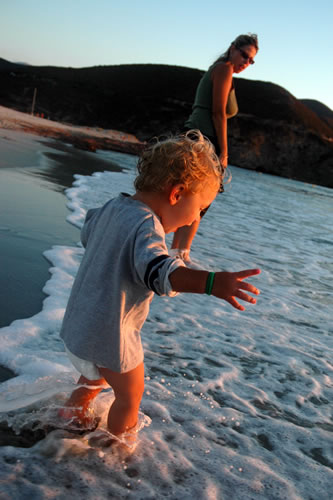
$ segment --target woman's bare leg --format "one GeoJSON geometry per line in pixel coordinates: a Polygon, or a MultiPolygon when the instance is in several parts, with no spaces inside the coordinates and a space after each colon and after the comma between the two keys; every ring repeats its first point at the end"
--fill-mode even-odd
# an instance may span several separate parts
{"type": "Polygon", "coordinates": [[[184,226],[180,228],[175,232],[171,248],[186,249],[190,250],[192,242],[197,232],[198,228],[200,224],[200,219],[193,222],[191,226],[184,226]]]}
{"type": "Polygon", "coordinates": [[[115,399],[110,408],[108,416],[108,429],[113,435],[118,435],[132,428],[137,424],[139,407],[143,395],[144,387],[144,365],[142,362],[137,368],[125,373],[117,373],[105,368],[98,368],[101,374],[114,391],[115,399]]]}

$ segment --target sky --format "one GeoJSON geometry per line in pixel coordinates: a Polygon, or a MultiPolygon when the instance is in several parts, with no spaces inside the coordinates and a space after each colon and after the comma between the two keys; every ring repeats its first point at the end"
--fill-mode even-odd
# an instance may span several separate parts
{"type": "Polygon", "coordinates": [[[272,82],[284,88],[297,98],[315,99],[333,109],[333,4],[332,0],[260,0],[254,1],[192,0],[0,0],[0,57],[13,62],[21,62],[41,66],[47,65],[78,68],[105,65],[153,63],[183,66],[205,70],[230,44],[240,33],[257,33],[259,40],[259,50],[255,63],[237,76],[249,79],[272,82]]]}

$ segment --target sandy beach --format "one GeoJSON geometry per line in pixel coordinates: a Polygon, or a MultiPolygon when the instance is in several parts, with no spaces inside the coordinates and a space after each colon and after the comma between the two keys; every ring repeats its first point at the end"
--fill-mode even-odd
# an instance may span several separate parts
{"type": "Polygon", "coordinates": [[[98,149],[107,149],[129,153],[136,154],[141,151],[143,144],[133,135],[119,131],[76,126],[69,124],[63,124],[39,117],[24,113],[0,106],[0,129],[20,131],[43,137],[48,137],[62,141],[68,144],[71,144],[80,149],[94,152],[98,149]]]}
{"type": "Polygon", "coordinates": [[[78,377],[64,351],[59,333],[70,290],[83,254],[78,242],[78,229],[83,223],[87,210],[102,204],[120,192],[132,192],[137,157],[112,151],[85,151],[68,142],[17,130],[1,129],[0,208],[1,271],[0,280],[2,315],[12,308],[15,320],[1,329],[0,363],[4,366],[0,395],[1,417],[0,428],[1,498],[12,499],[41,498],[82,498],[91,500],[108,498],[189,500],[193,499],[278,500],[329,500],[333,476],[331,439],[332,429],[332,289],[330,279],[332,264],[332,220],[327,216],[332,207],[332,191],[326,188],[232,167],[232,184],[214,202],[197,235],[192,260],[212,270],[235,270],[258,267],[263,270],[256,283],[262,292],[256,305],[241,313],[213,297],[182,294],[176,297],[155,297],[142,333],[145,356],[145,392],[140,410],[140,422],[144,425],[139,432],[135,450],[110,442],[106,421],[113,394],[107,388],[98,396],[94,411],[101,420],[96,430],[84,429],[82,436],[58,428],[57,409],[63,406],[78,377]],[[34,312],[18,312],[39,295],[34,312]]]}

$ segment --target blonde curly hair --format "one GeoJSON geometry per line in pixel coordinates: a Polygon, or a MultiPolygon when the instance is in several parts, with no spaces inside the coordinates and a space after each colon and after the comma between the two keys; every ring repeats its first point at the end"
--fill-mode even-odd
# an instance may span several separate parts
{"type": "Polygon", "coordinates": [[[154,143],[150,144],[143,152],[138,162],[137,166],[138,174],[134,182],[134,185],[137,191],[161,192],[167,187],[179,184],[183,184],[186,190],[196,193],[202,191],[208,183],[216,182],[216,191],[222,186],[223,174],[220,163],[213,146],[209,140],[201,134],[200,130],[191,130],[186,133],[160,140],[156,138],[154,143]]]}

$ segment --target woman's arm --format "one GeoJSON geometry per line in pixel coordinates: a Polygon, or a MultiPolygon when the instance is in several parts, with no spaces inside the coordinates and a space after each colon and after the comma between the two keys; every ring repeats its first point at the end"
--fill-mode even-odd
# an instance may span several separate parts
{"type": "Polygon", "coordinates": [[[220,63],[212,71],[211,76],[213,85],[212,104],[212,117],[220,149],[220,161],[222,166],[226,168],[228,161],[227,127],[227,120],[226,109],[228,98],[231,88],[233,71],[232,66],[227,63],[220,63]]]}

